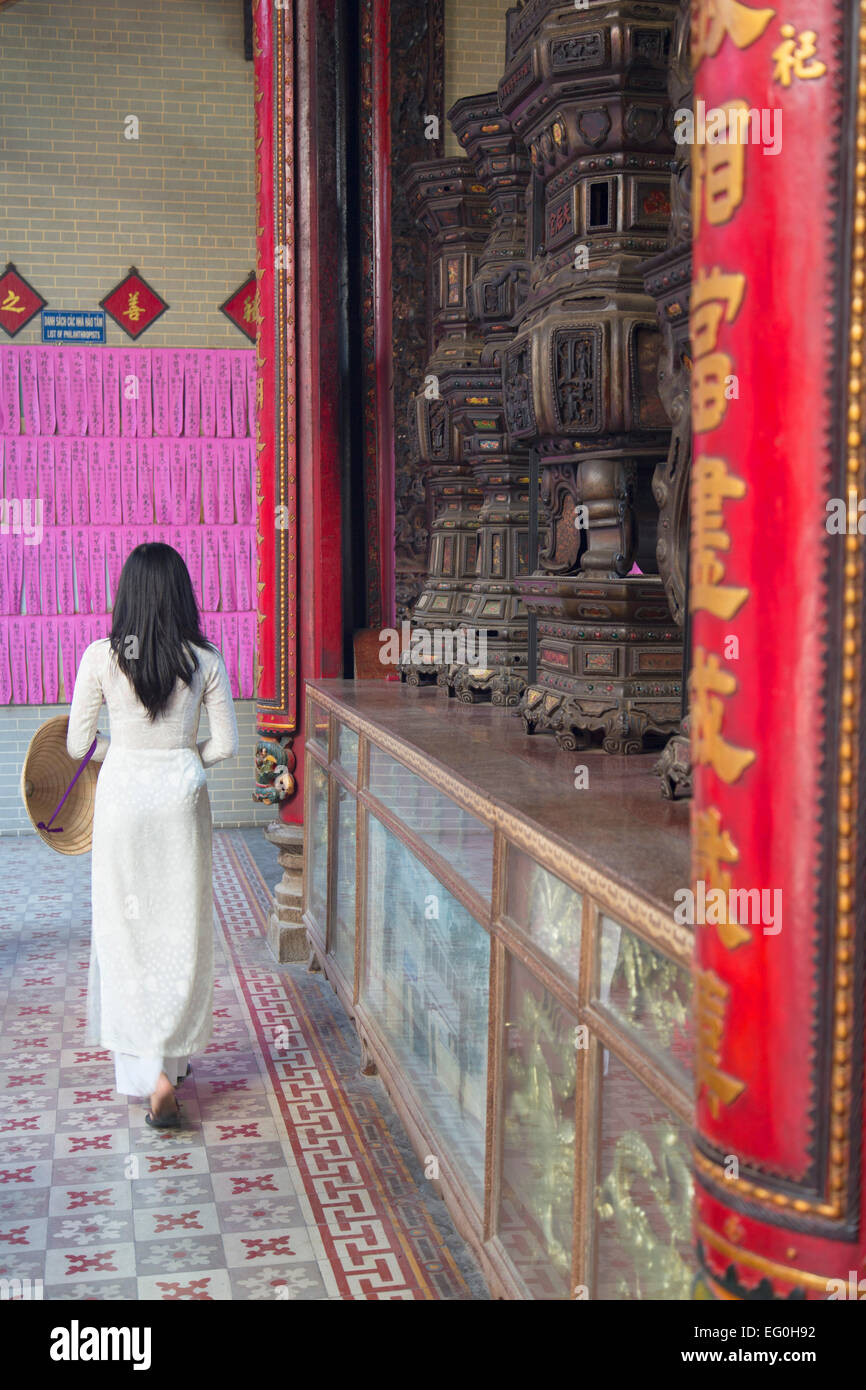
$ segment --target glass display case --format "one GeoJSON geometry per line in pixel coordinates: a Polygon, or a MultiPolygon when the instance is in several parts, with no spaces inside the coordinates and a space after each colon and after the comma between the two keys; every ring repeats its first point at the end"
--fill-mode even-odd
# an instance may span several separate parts
{"type": "MultiPolygon", "coordinates": [[[[504,800],[505,777],[487,791],[457,738],[420,749],[392,727],[381,695],[359,693],[351,682],[321,682],[307,687],[313,737],[306,744],[305,922],[314,956],[353,1018],[361,1040],[364,1071],[381,1073],[429,1179],[438,1185],[458,1227],[478,1256],[494,1296],[521,1299],[683,1299],[692,1295],[690,1140],[691,1115],[690,932],[595,863],[587,864],[586,843],[599,816],[566,838],[504,800]]],[[[541,808],[547,782],[523,771],[526,796],[541,808]]]]}

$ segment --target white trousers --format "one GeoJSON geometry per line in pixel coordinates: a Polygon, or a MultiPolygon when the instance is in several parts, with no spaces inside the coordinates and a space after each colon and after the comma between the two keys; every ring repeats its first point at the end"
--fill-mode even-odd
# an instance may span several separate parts
{"type": "Polygon", "coordinates": [[[185,1076],[189,1057],[141,1057],[131,1054],[116,1052],[114,1055],[115,1061],[116,1087],[117,1093],[142,1097],[151,1095],[155,1089],[160,1073],[164,1072],[173,1084],[185,1076]]]}

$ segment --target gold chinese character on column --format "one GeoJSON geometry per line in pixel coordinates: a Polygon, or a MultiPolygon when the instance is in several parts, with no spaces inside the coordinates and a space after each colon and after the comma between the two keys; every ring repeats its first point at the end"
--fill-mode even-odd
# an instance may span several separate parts
{"type": "Polygon", "coordinates": [[[730,550],[730,536],[724,528],[722,506],[724,499],[742,499],[747,491],[745,482],[730,473],[725,459],[700,456],[695,461],[693,469],[692,512],[692,572],[690,590],[690,611],[704,610],[721,619],[729,620],[736,614],[749,595],[749,589],[721,584],[726,568],[716,552],[730,550]]]}
{"type": "Polygon", "coordinates": [[[705,1087],[709,1095],[709,1107],[714,1118],[718,1118],[719,1104],[731,1105],[745,1089],[745,1083],[721,1070],[721,1054],[724,1036],[726,1014],[730,991],[729,987],[714,971],[699,968],[695,970],[696,1076],[699,1097],[705,1087]]]}
{"type": "Polygon", "coordinates": [[[696,69],[705,56],[715,57],[727,35],[740,50],[748,47],[759,39],[774,16],[775,10],[771,8],[755,9],[739,0],[692,0],[691,21],[691,50],[693,67],[696,69]]]}
{"type": "Polygon", "coordinates": [[[733,694],[738,687],[734,676],[720,667],[718,655],[707,654],[703,648],[696,647],[690,679],[692,732],[692,751],[694,764],[711,766],[721,780],[729,784],[735,782],[755,759],[756,755],[752,750],[739,748],[725,741],[721,732],[725,709],[721,696],[733,694]]]}
{"type": "Polygon", "coordinates": [[[729,920],[728,907],[730,903],[731,877],[730,870],[721,868],[721,863],[736,863],[739,859],[739,852],[728,832],[722,828],[721,814],[717,808],[711,807],[706,810],[697,812],[695,818],[695,878],[704,882],[708,893],[712,890],[721,890],[725,899],[725,908],[721,913],[723,920],[717,922],[717,929],[720,942],[728,949],[732,950],[751,939],[751,932],[734,921],[729,920]]]}
{"type": "Polygon", "coordinates": [[[748,120],[737,123],[739,118],[730,119],[731,113],[748,112],[749,108],[745,101],[735,100],[723,104],[719,109],[729,114],[726,143],[692,144],[692,203],[693,235],[698,233],[703,213],[710,225],[717,226],[728,222],[742,202],[744,190],[745,148],[748,138],[748,120]]]}
{"type": "Polygon", "coordinates": [[[822,77],[827,71],[826,66],[817,56],[817,35],[815,31],[804,30],[797,36],[794,24],[786,23],[781,26],[782,43],[774,50],[772,56],[774,60],[773,81],[778,82],[785,88],[789,88],[794,77],[803,80],[810,80],[822,77]]]}
{"type": "Polygon", "coordinates": [[[692,289],[690,313],[690,328],[694,362],[691,387],[693,429],[697,433],[713,430],[721,423],[727,408],[727,391],[733,363],[729,354],[715,350],[722,321],[732,322],[738,313],[746,289],[746,276],[740,273],[724,272],[717,266],[711,270],[701,269],[692,289]]]}

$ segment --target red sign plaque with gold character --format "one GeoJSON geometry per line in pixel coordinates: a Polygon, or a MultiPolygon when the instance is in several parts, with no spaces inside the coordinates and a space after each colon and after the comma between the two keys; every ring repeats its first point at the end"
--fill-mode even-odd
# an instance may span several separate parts
{"type": "Polygon", "coordinates": [[[133,266],[121,282],[100,301],[100,305],[109,315],[131,338],[136,339],[160,317],[169,307],[157,292],[150,286],[133,266]]]}
{"type": "Polygon", "coordinates": [[[0,327],[12,338],[48,303],[20,274],[11,261],[0,274],[0,327]]]}
{"type": "Polygon", "coordinates": [[[847,538],[827,534],[827,504],[862,467],[859,429],[852,436],[847,363],[859,360],[857,238],[863,231],[853,150],[866,133],[844,50],[858,45],[858,5],[826,0],[790,0],[770,6],[729,0],[702,0],[692,10],[695,136],[692,150],[694,249],[691,307],[693,445],[691,591],[693,638],[690,702],[694,770],[693,877],[723,894],[728,907],[696,926],[697,1237],[710,1286],[717,1295],[828,1298],[828,1280],[846,1276],[861,1251],[859,1085],[861,1061],[852,1048],[857,998],[852,956],[854,832],[851,797],[856,780],[856,711],[859,706],[859,563],[847,538]]]}

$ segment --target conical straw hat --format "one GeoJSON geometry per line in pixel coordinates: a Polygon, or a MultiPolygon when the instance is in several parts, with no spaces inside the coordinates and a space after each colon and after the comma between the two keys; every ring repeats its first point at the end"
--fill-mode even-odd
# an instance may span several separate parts
{"type": "Polygon", "coordinates": [[[91,850],[95,792],[100,764],[91,760],[78,778],[61,810],[54,820],[51,830],[39,829],[39,822],[48,823],[81,764],[67,754],[68,716],[55,716],[43,723],[32,738],[23,765],[21,777],[21,790],[27,812],[38,834],[54,851],[69,855],[83,854],[91,850]]]}

